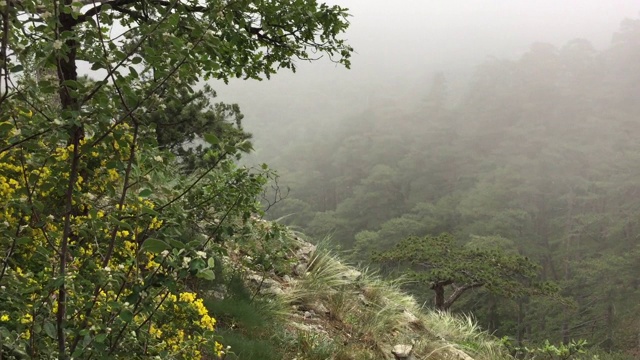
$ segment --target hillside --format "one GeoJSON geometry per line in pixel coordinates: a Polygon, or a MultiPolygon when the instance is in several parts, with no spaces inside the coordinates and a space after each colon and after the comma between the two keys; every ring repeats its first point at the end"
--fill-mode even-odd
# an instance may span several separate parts
{"type": "MultiPolygon", "coordinates": [[[[269,242],[268,248],[259,246],[252,248],[231,242],[217,270],[218,284],[210,290],[211,298],[207,303],[209,310],[218,320],[218,332],[222,337],[221,343],[230,346],[231,352],[225,359],[451,359],[470,360],[510,358],[498,340],[479,329],[472,318],[441,313],[422,308],[414,298],[401,290],[398,282],[385,281],[370,271],[346,265],[334,254],[303,240],[286,229],[280,239],[269,242]],[[261,256],[268,258],[272,267],[266,268],[261,265],[261,256]]],[[[256,219],[257,226],[270,227],[271,223],[256,219]]]]}

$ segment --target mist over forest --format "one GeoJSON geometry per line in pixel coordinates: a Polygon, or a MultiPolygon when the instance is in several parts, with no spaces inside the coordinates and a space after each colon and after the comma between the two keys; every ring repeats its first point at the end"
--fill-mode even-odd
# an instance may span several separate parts
{"type": "MultiPolygon", "coordinates": [[[[345,0],[353,15],[350,40],[355,48],[352,71],[339,68],[327,61],[311,70],[302,64],[297,75],[280,74],[267,83],[234,83],[215,86],[222,100],[242,103],[244,128],[253,133],[256,152],[245,160],[248,164],[266,162],[280,173],[279,186],[287,196],[268,210],[267,216],[301,230],[315,241],[325,241],[345,252],[352,261],[377,267],[390,276],[416,269],[410,259],[382,265],[378,255],[396,248],[404,239],[451,234],[457,246],[506,251],[521,255],[540,266],[537,279],[559,285],[559,296],[554,298],[531,296],[501,296],[483,286],[465,293],[451,306],[454,311],[473,313],[485,329],[521,343],[557,339],[566,342],[581,338],[605,350],[638,355],[640,339],[640,240],[640,165],[640,5],[631,1],[546,2],[495,2],[490,6],[479,1],[452,4],[448,2],[387,4],[345,0]]],[[[410,289],[429,307],[434,296],[428,286],[417,284],[410,289]]]]}
{"type": "Polygon", "coordinates": [[[326,359],[640,360],[640,4],[637,0],[401,0],[77,0],[0,0],[0,359],[190,359],[233,360],[326,359]]]}

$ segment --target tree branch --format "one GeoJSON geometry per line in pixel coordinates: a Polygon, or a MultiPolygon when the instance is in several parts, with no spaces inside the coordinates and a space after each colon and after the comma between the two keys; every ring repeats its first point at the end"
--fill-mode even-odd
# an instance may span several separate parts
{"type": "MultiPolygon", "coordinates": [[[[88,19],[100,13],[105,5],[109,5],[112,8],[121,7],[127,5],[133,4],[141,0],[115,0],[101,3],[88,10],[83,14],[78,16],[76,20],[76,24],[84,22],[88,19]]],[[[93,3],[93,1],[85,0],[86,3],[89,4],[93,3]]]]}
{"type": "Polygon", "coordinates": [[[483,286],[485,284],[482,282],[477,282],[469,284],[466,284],[460,287],[456,286],[452,281],[451,285],[453,286],[454,290],[452,294],[448,297],[444,304],[444,309],[449,309],[452,304],[466,291],[472,289],[483,286]]]}

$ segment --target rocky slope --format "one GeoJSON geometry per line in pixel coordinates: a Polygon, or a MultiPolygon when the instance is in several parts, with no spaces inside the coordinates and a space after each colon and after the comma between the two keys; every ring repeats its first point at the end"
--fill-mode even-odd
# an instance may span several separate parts
{"type": "MultiPolygon", "coordinates": [[[[288,241],[282,246],[278,260],[279,264],[267,270],[264,266],[247,266],[248,263],[256,264],[255,257],[267,252],[266,248],[257,247],[250,251],[241,246],[228,250],[228,255],[222,259],[227,268],[232,267],[235,274],[240,274],[246,287],[252,293],[250,300],[267,304],[268,311],[278,314],[272,328],[259,334],[270,342],[288,359],[397,359],[472,360],[508,358],[495,338],[480,331],[471,319],[422,309],[413,298],[400,290],[398,284],[382,280],[374,274],[344,264],[335,256],[289,233],[288,241]]],[[[260,355],[245,353],[236,345],[232,359],[261,358],[260,355]]],[[[213,294],[217,301],[224,301],[229,291],[221,284],[213,294]]],[[[252,337],[241,325],[232,331],[245,331],[247,337],[252,337]]],[[[230,320],[220,326],[227,326],[231,332],[230,320]]]]}

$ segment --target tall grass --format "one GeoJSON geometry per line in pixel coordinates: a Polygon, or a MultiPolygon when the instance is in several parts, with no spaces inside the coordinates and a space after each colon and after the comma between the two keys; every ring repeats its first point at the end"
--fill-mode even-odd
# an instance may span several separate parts
{"type": "Polygon", "coordinates": [[[453,314],[441,311],[433,310],[421,313],[421,317],[432,334],[436,334],[441,339],[450,344],[443,345],[444,348],[453,347],[460,349],[473,356],[474,360],[489,360],[512,359],[505,347],[501,344],[499,340],[487,332],[481,329],[473,316],[466,314],[453,314]]]}

